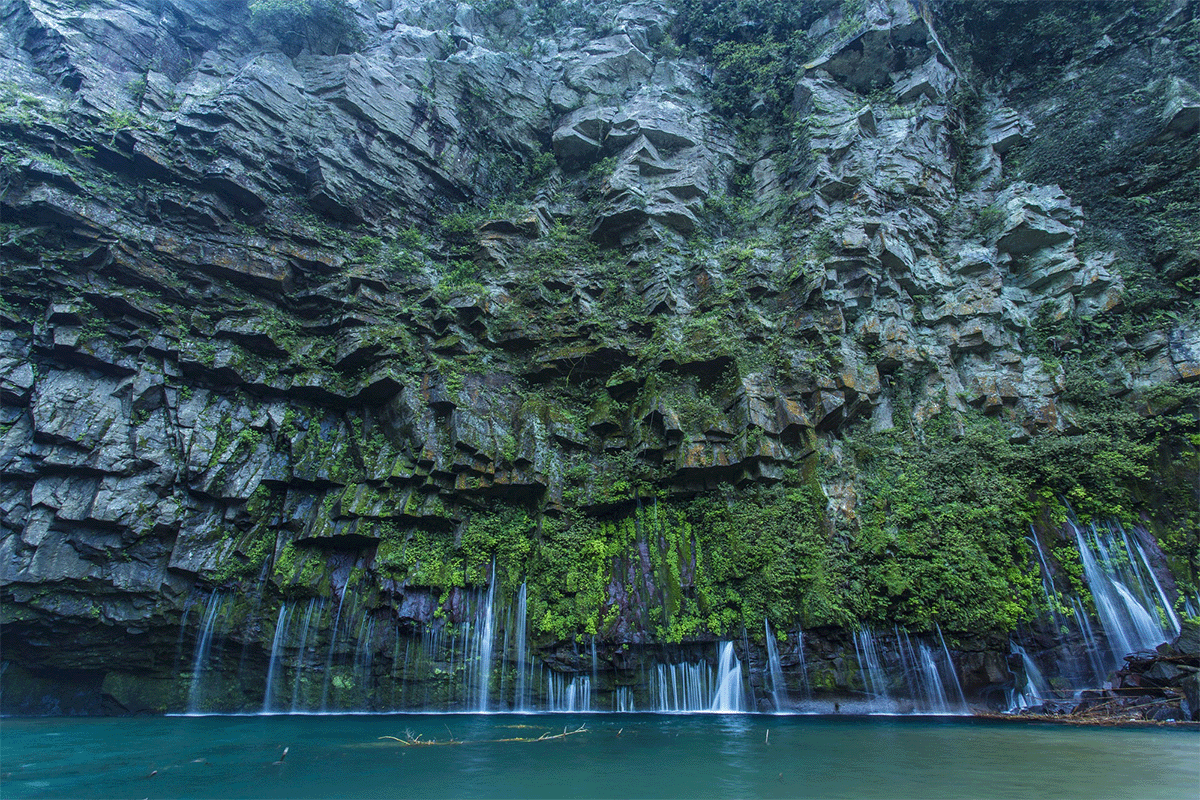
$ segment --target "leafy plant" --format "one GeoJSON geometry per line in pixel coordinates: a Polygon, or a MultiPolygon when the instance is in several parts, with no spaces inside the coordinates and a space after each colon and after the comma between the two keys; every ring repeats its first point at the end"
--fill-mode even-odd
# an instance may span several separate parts
{"type": "Polygon", "coordinates": [[[306,48],[319,53],[336,53],[343,49],[355,50],[362,46],[365,37],[347,0],[252,0],[249,5],[252,29],[261,36],[275,36],[289,55],[295,55],[306,48]]]}

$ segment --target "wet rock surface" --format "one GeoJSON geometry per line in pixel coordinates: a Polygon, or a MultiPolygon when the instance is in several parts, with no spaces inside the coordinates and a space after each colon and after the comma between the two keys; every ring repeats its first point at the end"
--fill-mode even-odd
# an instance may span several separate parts
{"type": "Polygon", "coordinates": [[[1023,710],[1021,714],[1034,715],[1068,716],[1074,719],[1098,721],[1124,721],[1139,720],[1165,722],[1178,721],[1200,721],[1200,708],[1197,704],[1200,688],[1200,628],[1195,622],[1185,622],[1179,636],[1169,643],[1164,643],[1155,651],[1137,651],[1126,656],[1124,667],[1115,673],[1115,680],[1111,688],[1084,691],[1077,699],[1051,701],[1023,710]]]}
{"type": "MultiPolygon", "coordinates": [[[[527,3],[493,19],[467,3],[351,2],[363,45],[289,48],[252,28],[243,2],[10,0],[0,7],[2,285],[0,313],[0,559],[7,685],[67,685],[60,712],[178,708],[188,604],[222,589],[245,596],[233,642],[251,671],[269,669],[273,613],[283,599],[347,589],[338,569],[368,573],[379,609],[412,629],[467,612],[412,573],[388,571],[383,544],[433,535],[457,543],[481,512],[519,505],[542,525],[576,509],[601,517],[628,512],[644,498],[685,500],[726,487],[741,491],[797,480],[850,429],[918,426],[946,411],[994,418],[1012,441],[1079,431],[1060,358],[1030,342],[1035,321],[1101,320],[1130,301],[1123,225],[1093,213],[1088,180],[1015,170],[1055,118],[1054,102],[1014,83],[969,84],[932,18],[905,2],[869,3],[856,33],[837,34],[841,10],[830,3],[809,31],[821,49],[791,83],[794,129],[752,139],[712,107],[712,65],[664,45],[677,13],[668,2],[594,3],[574,21],[535,26],[527,3]],[[967,125],[964,93],[981,109],[967,125]]],[[[1092,81],[1115,69],[1146,78],[1144,113],[1109,138],[1117,193],[1142,198],[1194,162],[1197,71],[1177,52],[1196,16],[1194,5],[1174,3],[1159,25],[1072,64],[1092,81]],[[1129,166],[1129,148],[1162,156],[1145,170],[1129,166]]],[[[1157,242],[1152,258],[1184,291],[1154,331],[1120,339],[1102,383],[1105,398],[1200,380],[1200,326],[1193,301],[1200,260],[1193,240],[1157,242]]],[[[955,653],[969,694],[1006,682],[1002,641],[955,653]]],[[[655,638],[630,601],[609,627],[608,656],[655,638]]],[[[825,482],[833,528],[854,528],[854,483],[825,482]]],[[[1184,688],[1155,673],[1188,666],[1160,657],[1124,679],[1184,688]]],[[[651,603],[659,590],[613,579],[611,595],[651,603]]],[[[830,666],[830,692],[850,680],[830,666]]]]}

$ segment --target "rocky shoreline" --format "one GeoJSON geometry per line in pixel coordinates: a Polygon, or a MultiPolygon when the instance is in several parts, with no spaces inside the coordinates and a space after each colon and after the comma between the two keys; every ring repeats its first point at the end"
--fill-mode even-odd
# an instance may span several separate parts
{"type": "Polygon", "coordinates": [[[1087,689],[1073,693],[1071,697],[1050,697],[1015,714],[978,713],[980,717],[1004,719],[1033,719],[1078,724],[1170,723],[1196,725],[1200,720],[1200,626],[1193,622],[1184,622],[1179,636],[1170,643],[1164,643],[1154,651],[1137,651],[1126,656],[1124,667],[1115,673],[1113,685],[1099,689],[1087,689]]]}
{"type": "Polygon", "coordinates": [[[1071,715],[1042,714],[1032,713],[1004,714],[993,712],[978,712],[971,715],[974,719],[1037,724],[1057,724],[1073,726],[1148,728],[1168,728],[1200,731],[1200,722],[1177,720],[1149,720],[1116,716],[1106,717],[1079,717],[1071,715]]]}

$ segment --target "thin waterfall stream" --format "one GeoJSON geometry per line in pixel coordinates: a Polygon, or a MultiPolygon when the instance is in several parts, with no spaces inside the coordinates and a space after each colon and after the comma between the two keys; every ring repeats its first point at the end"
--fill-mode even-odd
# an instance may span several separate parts
{"type": "Polygon", "coordinates": [[[768,660],[768,672],[771,683],[771,692],[774,710],[779,711],[784,710],[788,703],[788,695],[775,638],[771,630],[769,620],[764,620],[765,635],[768,660]]]}
{"type": "MultiPolygon", "coordinates": [[[[767,618],[756,643],[744,631],[739,640],[665,648],[656,659],[645,653],[633,661],[637,675],[595,635],[559,643],[558,655],[550,661],[534,654],[546,651],[532,629],[526,582],[504,590],[493,563],[487,585],[459,590],[450,615],[418,628],[387,624],[351,577],[328,596],[283,600],[271,610],[275,625],[262,625],[265,675],[256,709],[265,713],[397,709],[536,712],[655,711],[668,713],[769,711],[798,713],[961,714],[969,710],[950,640],[936,623],[926,633],[858,627],[845,638],[859,698],[813,692],[811,660],[816,647],[802,628],[780,641],[767,618]]],[[[1012,642],[1014,684],[1009,691],[1009,710],[1027,709],[1102,684],[1129,652],[1150,651],[1173,636],[1180,625],[1136,535],[1115,524],[1072,524],[1068,529],[1078,548],[1082,576],[1092,599],[1064,592],[1055,585],[1055,566],[1035,535],[1029,539],[1045,602],[1047,623],[1074,644],[1048,648],[1012,642]]],[[[240,691],[241,671],[233,668],[237,649],[219,647],[231,598],[216,591],[206,598],[188,601],[199,611],[183,618],[177,648],[182,652],[188,628],[194,631],[187,709],[193,713],[215,709],[240,691]]]]}

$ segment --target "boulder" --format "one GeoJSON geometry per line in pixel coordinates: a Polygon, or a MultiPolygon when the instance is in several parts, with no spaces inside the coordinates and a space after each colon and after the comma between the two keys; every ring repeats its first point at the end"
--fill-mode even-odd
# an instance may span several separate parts
{"type": "Polygon", "coordinates": [[[1167,82],[1165,94],[1166,100],[1161,115],[1165,131],[1173,135],[1184,136],[1193,134],[1200,129],[1200,91],[1180,77],[1172,76],[1167,82]]]}
{"type": "Polygon", "coordinates": [[[984,141],[995,153],[1002,155],[1015,146],[1028,140],[1033,125],[1012,108],[1002,107],[991,114],[986,123],[983,134],[984,141]]]}

